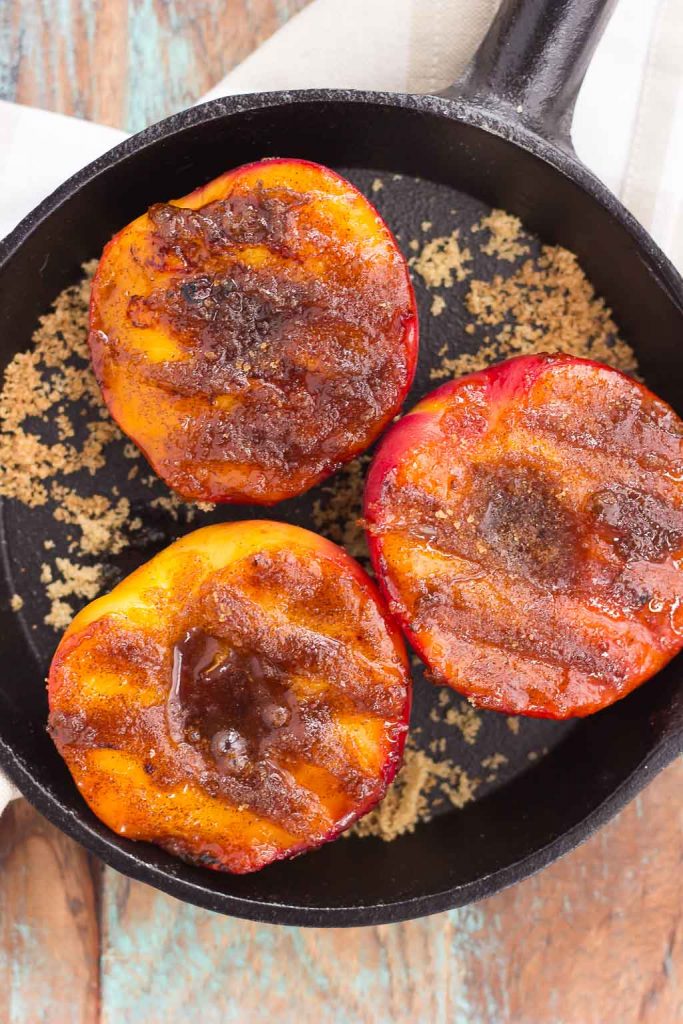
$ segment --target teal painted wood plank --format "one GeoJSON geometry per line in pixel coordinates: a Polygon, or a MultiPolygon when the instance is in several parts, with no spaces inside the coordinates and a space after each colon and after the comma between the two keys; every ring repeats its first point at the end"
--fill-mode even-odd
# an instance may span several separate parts
{"type": "Polygon", "coordinates": [[[0,98],[23,102],[136,131],[174,111],[192,104],[294,13],[307,4],[305,0],[81,0],[2,0],[0,7],[0,98]]]}
{"type": "Polygon", "coordinates": [[[404,1021],[429,1021],[435,1024],[472,1024],[479,1019],[480,993],[470,993],[465,970],[465,958],[475,941],[480,951],[495,955],[496,935],[482,936],[483,911],[472,907],[433,919],[376,928],[344,930],[281,928],[228,919],[182,904],[107,870],[103,898],[105,909],[102,972],[103,1024],[151,1024],[180,1020],[217,1024],[275,1021],[286,1024],[314,1021],[318,1024],[397,1024],[404,1021]]]}
{"type": "Polygon", "coordinates": [[[153,1024],[183,1020],[214,1024],[276,1021],[280,1024],[405,1024],[424,1021],[433,1024],[674,1024],[683,1018],[683,813],[680,802],[683,762],[677,762],[613,822],[586,845],[532,879],[481,904],[425,920],[367,929],[333,930],[278,928],[223,918],[183,904],[110,871],[105,871],[102,976],[103,1024],[153,1024]]]}

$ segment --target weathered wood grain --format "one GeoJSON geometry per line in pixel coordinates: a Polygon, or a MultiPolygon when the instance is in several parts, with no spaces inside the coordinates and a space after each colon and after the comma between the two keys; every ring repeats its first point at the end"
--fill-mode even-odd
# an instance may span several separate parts
{"type": "Polygon", "coordinates": [[[100,868],[81,848],[64,836],[23,801],[17,801],[7,809],[0,822],[0,1021],[4,1024],[95,1024],[99,1019],[99,953],[98,900],[100,868]]]}
{"type": "Polygon", "coordinates": [[[86,118],[134,131],[195,101],[294,13],[305,6],[306,0],[93,0],[2,0],[0,7],[0,97],[86,118]]]}
{"type": "Polygon", "coordinates": [[[261,1022],[335,1024],[398,1024],[427,1021],[437,1024],[674,1024],[683,1019],[683,934],[680,929],[683,906],[683,821],[680,801],[683,762],[673,766],[615,821],[584,846],[533,879],[479,905],[426,920],[368,929],[328,930],[279,929],[226,919],[191,908],[111,872],[105,872],[103,936],[103,1024],[159,1024],[172,1020],[200,1020],[205,1024],[261,1022]]]}
{"type": "Polygon", "coordinates": [[[680,759],[622,812],[621,816],[577,851],[530,880],[474,909],[482,914],[479,927],[472,932],[463,963],[471,992],[481,992],[481,1012],[495,1007],[494,1015],[482,1019],[527,1024],[676,1024],[683,1019],[683,763],[680,759]]]}

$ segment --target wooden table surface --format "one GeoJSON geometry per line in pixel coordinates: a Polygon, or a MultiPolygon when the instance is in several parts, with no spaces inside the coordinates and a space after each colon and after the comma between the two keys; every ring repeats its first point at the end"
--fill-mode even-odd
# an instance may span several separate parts
{"type": "MultiPolygon", "coordinates": [[[[180,903],[105,867],[55,830],[23,801],[12,804],[0,822],[0,1024],[174,1024],[178,1021],[298,1024],[433,1022],[437,1024],[670,1024],[683,1021],[683,818],[681,810],[682,761],[670,767],[608,827],[575,852],[532,879],[478,905],[408,924],[349,930],[305,930],[264,926],[223,918],[180,903]]],[[[0,0],[0,96],[134,130],[192,102],[307,1],[287,0],[0,0]]]]}

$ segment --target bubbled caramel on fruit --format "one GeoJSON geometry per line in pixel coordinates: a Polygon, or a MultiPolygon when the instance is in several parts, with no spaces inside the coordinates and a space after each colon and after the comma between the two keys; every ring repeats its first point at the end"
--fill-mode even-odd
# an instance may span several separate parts
{"type": "Polygon", "coordinates": [[[77,617],[55,655],[50,677],[50,731],[88,803],[104,822],[124,836],[152,841],[190,861],[235,872],[250,871],[333,838],[378,801],[399,766],[409,710],[409,678],[400,638],[387,623],[367,575],[339,548],[309,532],[283,524],[257,522],[208,527],[177,542],[77,617]]]}

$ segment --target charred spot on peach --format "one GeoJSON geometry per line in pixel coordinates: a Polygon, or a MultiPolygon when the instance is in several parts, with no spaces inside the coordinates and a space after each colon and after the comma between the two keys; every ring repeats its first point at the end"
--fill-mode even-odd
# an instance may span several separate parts
{"type": "Polygon", "coordinates": [[[75,617],[57,649],[49,676],[50,732],[88,805],[107,826],[127,838],[151,841],[189,862],[237,873],[249,872],[331,840],[379,801],[400,764],[410,710],[410,678],[401,634],[386,620],[379,595],[361,567],[336,545],[302,528],[265,521],[208,526],[177,541],[75,617]]]}
{"type": "Polygon", "coordinates": [[[305,161],[275,159],[251,164],[227,173],[179,200],[154,206],[118,233],[105,248],[93,283],[89,339],[94,368],[110,412],[124,432],[140,447],[158,474],[185,499],[269,504],[304,492],[368,446],[397,413],[413,380],[417,351],[417,321],[415,301],[407,266],[388,227],[365,197],[333,171],[305,161]]]}
{"type": "Polygon", "coordinates": [[[517,358],[449,383],[429,395],[384,437],[367,478],[365,514],[373,563],[391,607],[437,682],[451,685],[479,706],[505,712],[555,718],[586,715],[612,704],[658,671],[683,647],[683,423],[669,407],[639,383],[601,364],[566,356],[537,355],[517,358]]]}

